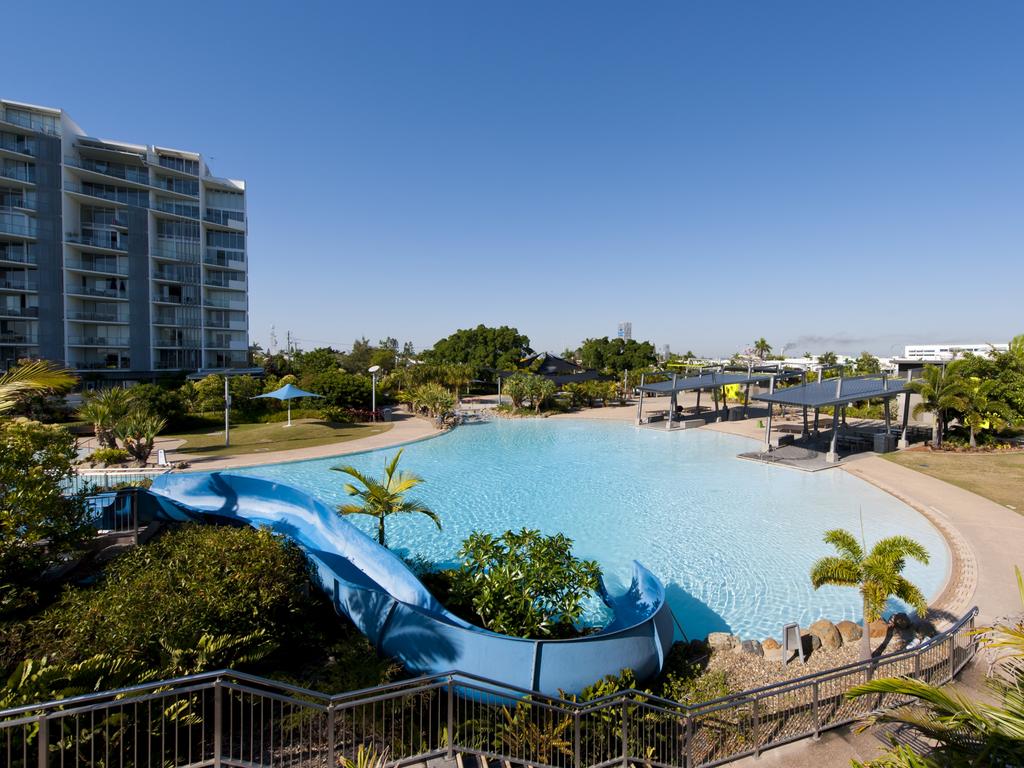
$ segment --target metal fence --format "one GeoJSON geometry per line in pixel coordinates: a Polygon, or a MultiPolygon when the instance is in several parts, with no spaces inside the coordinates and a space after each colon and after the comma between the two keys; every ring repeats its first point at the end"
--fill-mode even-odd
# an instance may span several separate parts
{"type": "Polygon", "coordinates": [[[130,486],[148,485],[155,478],[170,471],[170,468],[111,468],[107,469],[85,469],[77,472],[65,490],[70,493],[85,492],[92,492],[103,489],[123,488],[130,486]]]}
{"type": "Polygon", "coordinates": [[[976,653],[975,609],[924,646],[689,707],[634,690],[587,701],[548,696],[460,673],[414,679],[380,687],[331,696],[237,672],[222,671],[0,711],[0,763],[11,768],[83,765],[123,768],[139,766],[336,766],[356,755],[360,747],[387,751],[393,765],[466,754],[544,768],[593,768],[632,764],[655,768],[714,766],[856,721],[877,708],[900,703],[891,695],[847,699],[850,687],[876,677],[907,676],[939,685],[952,680],[976,653]]]}

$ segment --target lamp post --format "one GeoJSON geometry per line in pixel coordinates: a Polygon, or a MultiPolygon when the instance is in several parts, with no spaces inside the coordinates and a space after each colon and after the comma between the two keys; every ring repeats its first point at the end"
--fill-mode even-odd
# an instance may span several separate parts
{"type": "Polygon", "coordinates": [[[230,447],[230,426],[229,419],[231,403],[231,397],[229,389],[229,378],[226,374],[224,377],[224,394],[225,408],[224,413],[225,435],[225,447],[230,447]]]}
{"type": "Polygon", "coordinates": [[[371,418],[374,423],[376,420],[376,391],[377,375],[380,370],[380,365],[373,365],[367,371],[371,373],[372,379],[372,395],[371,418]]]}

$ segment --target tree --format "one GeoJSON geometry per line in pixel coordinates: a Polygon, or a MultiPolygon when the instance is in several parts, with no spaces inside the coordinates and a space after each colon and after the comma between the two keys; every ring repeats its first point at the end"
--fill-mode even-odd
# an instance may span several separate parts
{"type": "Polygon", "coordinates": [[[353,374],[336,368],[305,376],[301,380],[301,388],[322,396],[319,402],[326,406],[347,409],[369,409],[372,401],[372,381],[368,376],[353,374]]]}
{"type": "Polygon", "coordinates": [[[115,429],[115,433],[141,468],[145,466],[153,450],[155,438],[166,426],[166,420],[158,415],[146,411],[140,408],[135,408],[122,418],[115,429]]]}
{"type": "Polygon", "coordinates": [[[993,393],[999,385],[996,380],[984,380],[971,379],[964,381],[960,398],[961,421],[969,428],[969,443],[971,448],[977,448],[976,432],[984,428],[985,423],[997,430],[1004,428],[1014,417],[1012,409],[1006,404],[994,398],[993,393]]]}
{"type": "Polygon", "coordinates": [[[762,336],[754,342],[753,348],[755,353],[762,361],[766,360],[771,353],[773,348],[767,340],[762,336]]]}
{"type": "MultiPolygon", "coordinates": [[[[867,765],[877,768],[942,768],[958,766],[1018,766],[1024,764],[1024,623],[1020,619],[979,629],[980,645],[998,654],[995,666],[985,682],[993,695],[991,701],[973,700],[960,693],[908,678],[882,678],[857,686],[847,693],[850,698],[865,696],[892,696],[900,700],[915,700],[915,705],[905,705],[885,710],[869,718],[868,723],[896,723],[911,726],[936,745],[926,756],[917,755],[907,746],[898,747],[867,765]]],[[[1016,568],[1018,592],[1024,605],[1024,578],[1016,568]]]]}
{"type": "Polygon", "coordinates": [[[0,414],[8,413],[27,398],[33,395],[66,391],[75,384],[76,379],[71,372],[45,360],[35,360],[21,363],[0,376],[0,414]]]}
{"type": "Polygon", "coordinates": [[[852,533],[841,529],[832,529],[825,533],[824,540],[838,551],[838,556],[823,557],[814,563],[811,570],[811,582],[815,589],[828,585],[857,587],[862,595],[863,614],[862,659],[871,658],[869,623],[880,618],[890,597],[895,596],[914,608],[918,615],[923,617],[927,611],[927,602],[919,588],[901,575],[907,558],[911,557],[927,565],[930,556],[921,544],[906,536],[891,536],[878,541],[867,554],[852,533]]]}
{"type": "Polygon", "coordinates": [[[95,436],[100,449],[117,449],[115,430],[119,423],[127,414],[131,405],[131,400],[127,390],[118,387],[96,390],[96,391],[86,395],[84,403],[78,410],[77,414],[79,418],[92,424],[95,436]]]}
{"type": "Polygon", "coordinates": [[[196,407],[200,413],[207,413],[223,411],[225,407],[224,396],[224,379],[216,374],[210,374],[195,383],[195,397],[196,407]]]}
{"type": "MultiPolygon", "coordinates": [[[[254,398],[263,393],[263,384],[257,379],[249,375],[242,375],[229,378],[229,389],[232,400],[232,414],[244,420],[254,418],[267,407],[267,400],[254,398]]],[[[163,414],[162,410],[154,412],[163,414]]]]}
{"type": "Polygon", "coordinates": [[[438,340],[429,351],[422,355],[430,363],[459,363],[468,365],[482,376],[489,378],[495,370],[513,370],[520,360],[531,353],[529,338],[515,328],[506,326],[490,327],[481,324],[472,329],[460,329],[446,338],[438,340]]]}
{"type": "Polygon", "coordinates": [[[359,498],[359,503],[340,504],[337,509],[341,515],[359,514],[371,516],[377,520],[378,529],[377,542],[382,546],[386,546],[385,522],[388,517],[399,514],[421,514],[429,518],[441,530],[440,517],[422,501],[406,498],[406,494],[424,481],[418,475],[396,470],[403,451],[399,450],[385,465],[383,478],[379,480],[366,475],[352,466],[333,468],[354,478],[362,487],[347,482],[344,487],[346,494],[359,498]]]}
{"type": "Polygon", "coordinates": [[[655,365],[657,358],[654,346],[649,341],[640,342],[630,339],[613,338],[603,337],[586,339],[582,344],[579,351],[580,362],[586,367],[597,370],[606,371],[620,375],[623,371],[640,369],[655,365]]]}
{"type": "Polygon", "coordinates": [[[74,551],[85,539],[88,529],[88,512],[81,495],[67,495],[63,489],[70,485],[75,475],[73,463],[77,457],[74,436],[60,427],[20,419],[0,422],[0,524],[0,613],[30,600],[33,594],[33,586],[44,569],[74,551]]]}
{"type": "Polygon", "coordinates": [[[817,361],[818,365],[825,367],[834,366],[838,364],[838,358],[835,352],[827,351],[818,356],[817,361]]]}
{"type": "Polygon", "coordinates": [[[531,376],[529,379],[529,396],[535,412],[539,414],[543,406],[549,399],[555,395],[557,388],[553,382],[545,377],[541,376],[531,376]]]}
{"type": "Polygon", "coordinates": [[[926,365],[922,372],[922,377],[908,383],[907,389],[923,398],[914,406],[913,413],[916,419],[923,412],[935,413],[936,419],[933,436],[933,447],[940,448],[947,423],[947,412],[951,410],[964,410],[964,384],[956,375],[939,366],[926,365]]]}
{"type": "Polygon", "coordinates": [[[538,530],[523,529],[517,532],[509,530],[498,536],[475,531],[463,543],[458,554],[462,564],[453,574],[452,589],[456,599],[472,607],[485,627],[494,631],[524,637],[539,637],[568,633],[582,614],[584,600],[600,586],[600,570],[596,562],[575,558],[572,553],[572,540],[560,533],[545,537],[538,530]]]}
{"type": "Polygon", "coordinates": [[[341,353],[330,347],[319,347],[307,352],[300,352],[294,356],[293,362],[300,375],[305,376],[338,369],[341,353]]]}
{"type": "Polygon", "coordinates": [[[408,394],[407,399],[415,412],[424,411],[431,417],[436,419],[452,412],[455,407],[455,398],[449,391],[439,384],[433,383],[427,383],[414,388],[408,394]]]}
{"type": "Polygon", "coordinates": [[[860,375],[877,374],[881,372],[881,364],[877,357],[867,351],[863,351],[855,362],[855,372],[860,375]]]}
{"type": "Polygon", "coordinates": [[[529,396],[529,374],[523,373],[517,373],[504,380],[502,388],[503,394],[510,398],[513,412],[521,408],[524,402],[529,396]]]}
{"type": "Polygon", "coordinates": [[[367,338],[363,337],[353,341],[351,351],[340,356],[340,363],[342,368],[349,373],[354,374],[364,374],[372,363],[372,356],[375,350],[367,338]]]}

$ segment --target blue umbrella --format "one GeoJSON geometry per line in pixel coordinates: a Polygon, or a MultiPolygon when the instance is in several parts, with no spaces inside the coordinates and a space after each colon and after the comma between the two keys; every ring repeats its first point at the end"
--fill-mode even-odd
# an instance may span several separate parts
{"type": "Polygon", "coordinates": [[[314,397],[318,398],[323,396],[303,390],[290,383],[272,392],[256,396],[252,399],[267,398],[271,398],[283,401],[288,401],[288,419],[286,427],[291,427],[291,400],[296,398],[307,397],[314,397]]]}

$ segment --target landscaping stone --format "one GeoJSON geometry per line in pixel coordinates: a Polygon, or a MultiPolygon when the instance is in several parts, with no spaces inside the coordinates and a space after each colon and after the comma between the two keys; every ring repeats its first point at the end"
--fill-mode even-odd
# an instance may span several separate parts
{"type": "Polygon", "coordinates": [[[779,641],[773,637],[771,638],[767,638],[761,643],[763,650],[772,650],[781,649],[781,645],[779,641]]]}
{"type": "Polygon", "coordinates": [[[739,648],[742,653],[755,656],[763,656],[762,644],[756,640],[743,640],[740,645],[739,648]]]}
{"type": "Polygon", "coordinates": [[[736,639],[732,634],[724,632],[711,632],[707,638],[707,644],[713,651],[730,650],[736,646],[736,639]]]}
{"type": "Polygon", "coordinates": [[[889,626],[884,620],[879,619],[869,623],[869,638],[877,638],[884,637],[888,634],[889,626]]]}
{"type": "Polygon", "coordinates": [[[822,647],[821,639],[815,634],[808,632],[804,632],[801,636],[801,641],[805,654],[810,654],[822,647]]]}
{"type": "Polygon", "coordinates": [[[903,612],[899,612],[894,614],[891,620],[893,626],[900,630],[905,630],[911,627],[912,623],[907,614],[903,612]]]}
{"type": "Polygon", "coordinates": [[[841,647],[843,643],[843,639],[837,627],[830,621],[826,619],[821,619],[814,622],[808,627],[808,631],[819,639],[822,646],[829,650],[834,650],[841,647]]]}
{"type": "Polygon", "coordinates": [[[837,622],[836,626],[844,642],[848,643],[860,640],[863,636],[863,631],[861,625],[857,623],[847,620],[837,622]]]}

